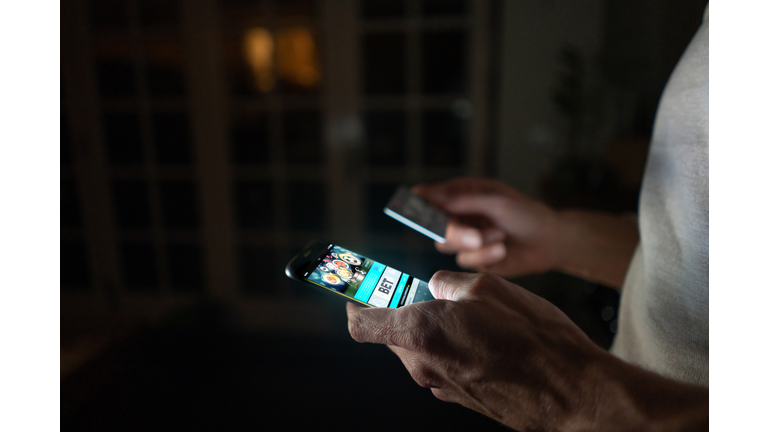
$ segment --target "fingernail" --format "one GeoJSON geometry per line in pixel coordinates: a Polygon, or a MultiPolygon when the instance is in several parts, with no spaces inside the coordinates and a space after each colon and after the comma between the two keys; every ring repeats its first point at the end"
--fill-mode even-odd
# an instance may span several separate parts
{"type": "Polygon", "coordinates": [[[490,247],[488,251],[488,257],[492,259],[500,259],[504,257],[506,250],[505,252],[505,247],[501,242],[490,247]]]}
{"type": "Polygon", "coordinates": [[[481,243],[481,239],[479,235],[475,233],[467,233],[462,236],[462,244],[467,247],[476,248],[480,247],[481,243]]]}

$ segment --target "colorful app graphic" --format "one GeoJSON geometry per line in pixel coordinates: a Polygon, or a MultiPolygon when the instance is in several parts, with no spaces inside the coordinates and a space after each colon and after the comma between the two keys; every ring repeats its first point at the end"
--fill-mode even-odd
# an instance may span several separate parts
{"type": "Polygon", "coordinates": [[[306,269],[305,276],[306,280],[321,286],[329,288],[376,307],[386,307],[395,308],[408,305],[414,302],[424,301],[433,299],[427,283],[397,270],[335,245],[329,245],[326,255],[319,257],[313,268],[306,269]]]}

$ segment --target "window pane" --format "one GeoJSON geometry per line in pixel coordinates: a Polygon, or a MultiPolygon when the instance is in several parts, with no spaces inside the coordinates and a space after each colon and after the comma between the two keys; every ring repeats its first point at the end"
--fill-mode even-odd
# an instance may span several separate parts
{"type": "Polygon", "coordinates": [[[96,44],[95,55],[95,64],[98,81],[99,94],[104,98],[119,97],[127,97],[135,94],[135,77],[132,45],[127,38],[114,37],[102,39],[96,44]]]}
{"type": "Polygon", "coordinates": [[[123,0],[92,0],[89,7],[91,28],[96,29],[105,29],[110,30],[126,28],[128,23],[127,14],[127,1],[123,0]]]}
{"type": "Polygon", "coordinates": [[[316,164],[323,163],[324,159],[324,153],[322,148],[320,114],[318,111],[311,110],[298,110],[296,111],[285,111],[283,117],[283,132],[286,161],[290,163],[312,163],[316,164]]]}
{"type": "Polygon", "coordinates": [[[62,290],[73,291],[79,291],[88,288],[91,283],[89,264],[86,247],[83,242],[60,241],[60,283],[62,290]]]}
{"type": "Polygon", "coordinates": [[[366,229],[369,233],[378,234],[400,234],[405,232],[403,224],[384,214],[383,210],[386,205],[394,193],[398,186],[397,184],[370,184],[367,189],[366,212],[366,229]]]}
{"type": "Polygon", "coordinates": [[[114,210],[118,225],[125,228],[148,228],[151,224],[148,189],[146,183],[142,181],[125,180],[123,181],[114,181],[112,185],[114,210]]]}
{"type": "Polygon", "coordinates": [[[120,248],[123,279],[127,288],[137,291],[146,291],[155,290],[158,285],[158,280],[156,259],[154,246],[149,243],[123,243],[120,248]]]}
{"type": "Polygon", "coordinates": [[[240,165],[268,163],[271,159],[268,139],[267,122],[267,116],[263,113],[249,113],[233,117],[230,133],[232,163],[240,165]]]}
{"type": "Polygon", "coordinates": [[[167,258],[171,287],[176,291],[202,291],[205,283],[204,278],[202,254],[199,247],[195,245],[172,244],[167,246],[167,258]]]}
{"type": "Polygon", "coordinates": [[[465,35],[463,31],[440,31],[438,32],[427,32],[423,34],[423,67],[422,84],[424,92],[430,94],[456,94],[465,91],[465,35]]]}
{"type": "Polygon", "coordinates": [[[363,82],[365,94],[402,94],[405,90],[405,36],[401,33],[376,33],[363,36],[363,82]]]}
{"type": "Polygon", "coordinates": [[[167,181],[160,184],[161,203],[163,215],[163,222],[166,227],[177,228],[194,228],[198,226],[198,212],[196,190],[195,183],[190,181],[167,181]]]}
{"type": "Polygon", "coordinates": [[[253,28],[246,31],[240,36],[234,36],[226,38],[223,43],[224,63],[231,92],[236,95],[259,95],[270,91],[274,86],[273,63],[273,55],[274,43],[270,31],[260,28],[253,28]]]}
{"type": "Polygon", "coordinates": [[[299,18],[311,18],[316,14],[317,8],[315,0],[281,0],[276,3],[278,18],[286,18],[290,19],[299,18]]]}
{"type": "Polygon", "coordinates": [[[139,7],[141,23],[145,27],[169,27],[177,25],[180,21],[179,6],[176,0],[139,0],[139,7]]]}
{"type": "Polygon", "coordinates": [[[275,282],[280,278],[283,277],[282,270],[284,263],[279,262],[274,249],[265,247],[243,246],[238,249],[238,264],[240,277],[241,289],[245,292],[251,294],[260,294],[271,296],[276,294],[275,282]]]}
{"type": "Polygon", "coordinates": [[[135,164],[143,162],[144,157],[142,148],[138,117],[132,113],[118,113],[104,115],[104,127],[105,143],[107,148],[108,158],[111,163],[116,165],[135,164]]]}
{"type": "Polygon", "coordinates": [[[80,227],[82,224],[80,209],[80,202],[77,191],[75,182],[71,180],[62,180],[60,184],[60,223],[62,227],[80,227]]]}
{"type": "Polygon", "coordinates": [[[60,163],[64,166],[68,166],[72,164],[72,155],[71,148],[72,142],[70,134],[69,121],[64,109],[61,107],[60,120],[60,163]]]}
{"type": "Polygon", "coordinates": [[[429,110],[422,113],[422,128],[424,149],[423,158],[424,164],[430,166],[451,166],[456,167],[461,166],[464,158],[465,122],[449,110],[429,110]]]}
{"type": "Polygon", "coordinates": [[[156,159],[159,163],[171,165],[176,164],[189,164],[192,160],[192,152],[189,138],[187,116],[183,113],[156,113],[152,115],[152,125],[156,159]]]}
{"type": "Polygon", "coordinates": [[[467,9],[465,0],[421,0],[422,9],[422,14],[425,16],[440,16],[461,15],[465,14],[467,9]]]}
{"type": "Polygon", "coordinates": [[[183,94],[185,90],[185,79],[183,71],[184,55],[183,49],[179,40],[172,37],[167,37],[163,38],[148,38],[145,47],[145,55],[147,79],[150,94],[154,96],[178,96],[183,94]]]}
{"type": "Polygon", "coordinates": [[[247,229],[267,229],[272,228],[273,220],[273,194],[271,184],[266,182],[258,182],[242,181],[235,184],[235,199],[237,223],[240,228],[247,229]]]}
{"type": "Polygon", "coordinates": [[[368,164],[375,166],[400,165],[405,165],[405,115],[403,111],[368,111],[365,115],[366,141],[366,151],[368,164]]]}
{"type": "Polygon", "coordinates": [[[318,46],[315,34],[310,27],[302,26],[279,29],[276,33],[275,50],[276,70],[280,85],[280,91],[288,93],[310,93],[319,90],[321,81],[320,68],[318,54],[318,46]]]}
{"type": "Polygon", "coordinates": [[[326,211],[325,206],[326,200],[325,187],[324,183],[295,182],[289,185],[289,222],[291,230],[306,231],[320,231],[324,230],[326,225],[325,217],[326,211]]]}
{"type": "Polygon", "coordinates": [[[404,17],[405,13],[405,0],[363,0],[361,3],[361,15],[365,18],[391,18],[404,17]]]}

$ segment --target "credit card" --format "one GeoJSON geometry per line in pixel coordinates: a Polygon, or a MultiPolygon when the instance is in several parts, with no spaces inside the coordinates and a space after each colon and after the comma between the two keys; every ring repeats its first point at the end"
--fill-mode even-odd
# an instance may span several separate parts
{"type": "Polygon", "coordinates": [[[445,237],[448,221],[448,216],[444,211],[429,203],[422,198],[410,192],[410,188],[406,186],[400,186],[384,209],[384,213],[398,221],[419,232],[441,243],[446,243],[445,237]]]}

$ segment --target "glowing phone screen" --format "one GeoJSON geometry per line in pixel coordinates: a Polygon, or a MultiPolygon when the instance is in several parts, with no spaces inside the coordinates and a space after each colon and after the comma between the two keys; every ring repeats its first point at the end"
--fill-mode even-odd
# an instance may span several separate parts
{"type": "Polygon", "coordinates": [[[318,256],[308,267],[302,275],[305,280],[315,284],[338,292],[348,297],[356,299],[375,307],[386,307],[395,308],[408,305],[412,303],[434,299],[428,287],[428,283],[388,266],[336,245],[329,244],[325,251],[318,256]]]}

